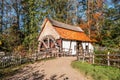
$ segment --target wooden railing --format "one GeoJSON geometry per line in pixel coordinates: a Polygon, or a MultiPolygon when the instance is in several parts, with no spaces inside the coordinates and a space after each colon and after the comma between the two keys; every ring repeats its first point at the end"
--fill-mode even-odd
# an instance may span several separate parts
{"type": "Polygon", "coordinates": [[[39,54],[45,57],[46,56],[47,57],[49,57],[52,56],[50,57],[55,56],[53,57],[62,56],[67,56],[72,54],[72,49],[62,48],[59,49],[55,48],[50,48],[46,49],[41,49],[40,52],[39,50],[37,54],[39,55],[39,54]]]}
{"type": "Polygon", "coordinates": [[[108,52],[107,54],[95,54],[92,52],[87,52],[89,53],[85,52],[83,53],[82,53],[78,55],[77,54],[77,59],[82,61],[83,62],[88,62],[93,64],[102,65],[112,66],[119,67],[120,69],[120,54],[115,53],[117,54],[114,53],[114,54],[108,52]]]}
{"type": "MultiPolygon", "coordinates": [[[[23,56],[19,55],[6,55],[8,56],[4,55],[1,55],[0,58],[0,68],[3,68],[15,66],[23,64],[27,62],[29,62],[33,61],[31,62],[45,58],[54,57],[56,57],[60,55],[62,56],[67,55],[69,55],[71,50],[65,51],[64,52],[64,48],[61,53],[57,50],[59,49],[52,48],[54,49],[49,49],[45,51],[38,52],[36,51],[35,53],[28,57],[28,56],[21,57],[23,56]]],[[[80,60],[84,62],[86,61],[90,63],[95,64],[102,65],[115,66],[120,68],[120,54],[113,54],[108,52],[108,54],[92,54],[94,53],[89,51],[89,52],[84,51],[84,54],[80,54],[76,55],[78,60],[80,60]]]]}
{"type": "Polygon", "coordinates": [[[95,64],[104,65],[112,66],[119,67],[120,69],[120,54],[115,53],[117,54],[110,54],[109,52],[106,54],[94,54],[94,56],[95,64]]]}
{"type": "Polygon", "coordinates": [[[77,55],[77,60],[79,60],[83,62],[95,63],[94,62],[94,55],[92,50],[90,48],[89,50],[83,49],[85,50],[81,50],[77,51],[76,57],[77,55]]]}
{"type": "Polygon", "coordinates": [[[20,65],[26,62],[27,59],[28,61],[28,59],[24,57],[23,59],[20,55],[6,55],[8,56],[4,55],[4,56],[0,56],[0,68],[3,68],[16,66],[20,65]]]}

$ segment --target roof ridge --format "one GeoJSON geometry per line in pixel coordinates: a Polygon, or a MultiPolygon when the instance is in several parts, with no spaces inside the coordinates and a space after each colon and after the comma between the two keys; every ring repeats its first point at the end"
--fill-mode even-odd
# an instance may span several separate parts
{"type": "Polygon", "coordinates": [[[85,32],[78,26],[76,26],[68,24],[61,22],[55,20],[51,18],[47,18],[51,23],[53,26],[63,28],[71,30],[81,32],[85,32]]]}

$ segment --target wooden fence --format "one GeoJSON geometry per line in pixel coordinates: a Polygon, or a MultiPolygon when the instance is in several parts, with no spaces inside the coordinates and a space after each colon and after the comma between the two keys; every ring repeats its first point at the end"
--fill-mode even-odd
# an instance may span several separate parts
{"type": "Polygon", "coordinates": [[[3,68],[12,67],[20,65],[30,61],[30,59],[26,57],[22,57],[19,55],[8,55],[6,56],[5,54],[4,56],[0,56],[0,69],[3,68]]]}
{"type": "Polygon", "coordinates": [[[94,64],[105,65],[119,67],[120,69],[120,54],[114,53],[113,55],[111,52],[111,55],[109,51],[107,54],[94,54],[94,64]]]}
{"type": "Polygon", "coordinates": [[[20,64],[20,60],[18,61],[19,60],[12,56],[3,56],[1,57],[0,58],[0,68],[5,68],[9,66],[16,65],[20,64]]]}
{"type": "MultiPolygon", "coordinates": [[[[58,53],[59,52],[55,49],[51,50],[47,49],[49,50],[41,52],[36,52],[28,57],[28,56],[21,57],[20,55],[1,55],[0,58],[0,68],[4,68],[9,67],[16,66],[29,62],[33,61],[31,62],[45,58],[54,57],[59,56],[59,54],[63,55],[68,54],[66,51],[64,51],[60,53],[58,53]]],[[[120,68],[120,54],[110,54],[108,51],[108,54],[95,54],[84,52],[86,53],[77,55],[78,60],[80,60],[84,62],[85,61],[89,62],[93,64],[103,65],[114,66],[115,66],[120,68]]]]}
{"type": "Polygon", "coordinates": [[[22,56],[17,54],[18,55],[13,55],[14,53],[7,55],[3,54],[5,55],[0,55],[0,69],[3,69],[4,68],[17,66],[25,63],[31,62],[35,62],[36,60],[40,60],[45,58],[54,57],[58,56],[58,54],[57,50],[54,49],[50,50],[49,49],[47,50],[42,52],[38,52],[36,51],[31,55],[22,56]]]}
{"type": "Polygon", "coordinates": [[[93,64],[102,65],[112,66],[119,67],[120,69],[120,54],[115,53],[111,53],[109,52],[106,54],[92,54],[94,53],[90,51],[88,52],[84,51],[82,52],[77,52],[80,53],[75,56],[77,56],[77,60],[79,60],[83,62],[88,62],[93,64]]]}
{"type": "MultiPolygon", "coordinates": [[[[108,52],[107,54],[93,54],[93,52],[82,52],[82,54],[77,54],[76,57],[77,55],[77,60],[79,60],[83,62],[88,62],[94,64],[101,65],[114,66],[120,68],[120,52],[119,54],[117,53],[112,53],[108,52]]],[[[79,53],[81,53],[80,51],[79,53]]]]}

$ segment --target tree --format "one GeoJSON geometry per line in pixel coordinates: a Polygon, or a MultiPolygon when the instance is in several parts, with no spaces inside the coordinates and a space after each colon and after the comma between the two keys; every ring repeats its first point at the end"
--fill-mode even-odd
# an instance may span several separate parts
{"type": "Polygon", "coordinates": [[[86,5],[87,7],[86,1],[88,0],[68,0],[67,5],[67,19],[66,23],[76,25],[81,24],[81,23],[86,21],[86,17],[85,12],[87,8],[86,5]]]}
{"type": "Polygon", "coordinates": [[[21,36],[23,36],[23,34],[19,31],[17,30],[17,26],[15,23],[14,25],[5,30],[3,34],[1,36],[0,34],[1,38],[0,40],[2,41],[2,45],[0,45],[1,50],[8,51],[12,51],[10,52],[14,51],[15,48],[20,45],[21,41],[21,36]]]}
{"type": "Polygon", "coordinates": [[[0,16],[0,33],[2,33],[3,29],[2,31],[3,25],[3,16],[4,12],[3,14],[4,6],[4,1],[2,0],[0,2],[0,11],[1,9],[0,13],[1,11],[0,16]]]}
{"type": "Polygon", "coordinates": [[[66,22],[67,12],[67,0],[46,0],[44,1],[40,1],[42,2],[41,7],[41,9],[44,11],[41,11],[41,15],[42,14],[44,13],[45,14],[40,16],[45,16],[51,18],[53,18],[59,21],[66,22]]]}
{"type": "Polygon", "coordinates": [[[14,8],[16,16],[15,19],[17,21],[15,21],[18,27],[18,31],[20,28],[20,22],[21,10],[22,5],[21,4],[21,0],[11,0],[12,4],[11,3],[13,10],[14,8]]]}
{"type": "Polygon", "coordinates": [[[23,17],[24,21],[23,19],[24,23],[23,31],[25,35],[25,37],[23,43],[23,44],[26,48],[27,49],[30,51],[34,51],[36,49],[37,45],[37,39],[38,33],[39,29],[38,31],[39,27],[38,29],[39,25],[38,26],[39,21],[38,23],[39,15],[39,11],[38,10],[40,5],[39,4],[39,0],[35,0],[34,2],[34,0],[30,0],[28,1],[24,0],[23,2],[22,0],[22,5],[24,6],[22,6],[24,10],[23,11],[23,17]]]}
{"type": "Polygon", "coordinates": [[[92,31],[93,33],[93,34],[97,34],[96,37],[97,35],[100,40],[100,35],[101,31],[100,33],[101,30],[100,30],[102,26],[103,16],[103,0],[90,0],[92,1],[88,0],[87,3],[87,11],[86,16],[87,14],[87,19],[88,31],[89,37],[94,38],[96,38],[92,36],[92,31]],[[93,30],[93,31],[90,30],[94,29],[93,30]],[[94,32],[95,31],[97,32],[94,32]]]}
{"type": "Polygon", "coordinates": [[[119,3],[111,3],[114,5],[111,7],[107,6],[104,11],[104,23],[101,31],[102,31],[101,35],[102,37],[102,41],[100,41],[100,44],[106,46],[110,47],[114,47],[118,48],[120,43],[119,44],[120,36],[119,38],[120,32],[119,33],[120,28],[119,30],[120,22],[119,24],[120,20],[119,15],[119,8],[120,8],[119,4],[120,6],[119,1],[116,1],[119,3]]]}

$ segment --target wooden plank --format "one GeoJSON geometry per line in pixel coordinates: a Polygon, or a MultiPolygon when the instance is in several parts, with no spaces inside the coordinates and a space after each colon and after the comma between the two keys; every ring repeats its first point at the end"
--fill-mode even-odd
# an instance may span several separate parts
{"type": "Polygon", "coordinates": [[[108,54],[93,54],[96,56],[106,56],[108,54]]]}
{"type": "Polygon", "coordinates": [[[47,36],[48,48],[50,48],[50,38],[48,37],[47,36]]]}
{"type": "Polygon", "coordinates": [[[44,41],[41,41],[45,47],[45,48],[49,48],[48,47],[44,41]]]}
{"type": "MultiPolygon", "coordinates": [[[[120,62],[120,59],[109,59],[110,61],[119,62],[120,62]]],[[[106,60],[108,60],[107,58],[106,60]]]]}

